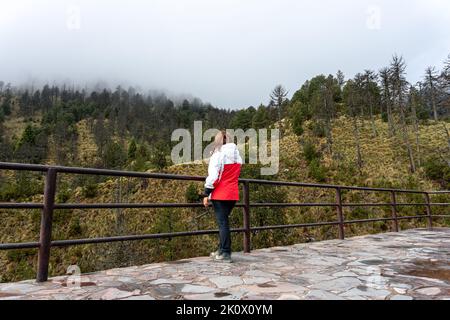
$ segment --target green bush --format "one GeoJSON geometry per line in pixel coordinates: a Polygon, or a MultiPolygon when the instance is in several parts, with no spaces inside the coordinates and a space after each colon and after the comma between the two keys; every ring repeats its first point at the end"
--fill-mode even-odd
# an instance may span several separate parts
{"type": "Polygon", "coordinates": [[[308,167],[309,171],[308,173],[309,177],[317,181],[318,182],[325,182],[326,180],[326,169],[321,165],[319,160],[317,159],[313,159],[310,163],[308,167]]]}
{"type": "Polygon", "coordinates": [[[128,150],[128,158],[129,160],[133,160],[136,159],[137,145],[135,140],[133,139],[132,139],[129,145],[128,150]]]}
{"type": "Polygon", "coordinates": [[[127,158],[127,154],[121,144],[114,142],[109,142],[106,146],[104,155],[103,156],[104,163],[106,168],[115,169],[121,169],[124,165],[126,162],[127,158]]]}
{"type": "Polygon", "coordinates": [[[153,149],[150,156],[150,161],[153,167],[157,169],[158,170],[162,170],[168,166],[170,165],[170,164],[166,156],[166,155],[170,153],[166,146],[162,144],[157,144],[153,149]]]}
{"type": "Polygon", "coordinates": [[[320,122],[319,122],[316,121],[311,124],[311,129],[314,135],[315,136],[319,138],[324,138],[326,135],[325,129],[324,125],[320,122]]]}
{"type": "Polygon", "coordinates": [[[81,226],[79,217],[75,217],[71,222],[69,226],[69,230],[68,232],[70,237],[78,236],[82,234],[82,228],[81,226]]]}
{"type": "Polygon", "coordinates": [[[369,215],[369,211],[365,208],[361,207],[354,207],[347,216],[348,220],[349,220],[368,219],[369,215]]]}
{"type": "Polygon", "coordinates": [[[2,111],[4,115],[8,116],[11,115],[12,110],[11,109],[11,105],[9,100],[4,100],[4,101],[1,106],[2,111]]]}
{"type": "Polygon", "coordinates": [[[431,179],[437,181],[441,184],[443,188],[447,189],[450,188],[450,167],[444,161],[439,158],[435,157],[431,157],[425,161],[423,166],[425,170],[426,175],[431,179]]]}
{"type": "Polygon", "coordinates": [[[70,198],[70,190],[66,189],[59,191],[56,196],[56,199],[57,203],[66,203],[70,198]]]}
{"type": "Polygon", "coordinates": [[[291,113],[292,121],[292,128],[295,134],[299,136],[301,136],[304,132],[303,125],[304,121],[309,117],[306,113],[305,109],[300,106],[293,109],[291,113]]]}
{"type": "Polygon", "coordinates": [[[292,123],[292,127],[293,131],[297,136],[301,136],[304,132],[303,126],[303,122],[300,120],[294,118],[292,123]]]}
{"type": "Polygon", "coordinates": [[[15,179],[12,181],[4,180],[6,181],[0,181],[0,201],[7,202],[12,200],[21,201],[25,201],[31,197],[37,194],[42,194],[43,190],[43,186],[42,182],[36,176],[31,173],[25,172],[19,172],[15,175],[15,179]]]}
{"type": "Polygon", "coordinates": [[[309,165],[313,160],[317,160],[321,158],[320,152],[317,151],[315,145],[310,141],[306,141],[303,147],[303,152],[305,159],[309,165]]]}
{"type": "Polygon", "coordinates": [[[97,194],[98,188],[97,184],[93,183],[88,183],[87,185],[83,186],[82,191],[83,196],[87,198],[94,198],[97,194]]]}
{"type": "Polygon", "coordinates": [[[36,254],[36,250],[32,249],[19,249],[17,250],[11,250],[7,251],[7,258],[9,262],[19,262],[22,260],[35,255],[36,254]]]}
{"type": "Polygon", "coordinates": [[[191,183],[188,187],[185,194],[185,198],[188,203],[195,203],[199,201],[199,193],[197,187],[194,183],[191,183]]]}

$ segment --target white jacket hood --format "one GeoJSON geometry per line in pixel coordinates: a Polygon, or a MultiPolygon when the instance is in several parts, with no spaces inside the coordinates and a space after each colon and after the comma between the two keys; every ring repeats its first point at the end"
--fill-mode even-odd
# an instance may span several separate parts
{"type": "Polygon", "coordinates": [[[242,159],[239,153],[239,151],[237,145],[233,143],[230,143],[223,145],[220,150],[220,151],[216,152],[212,157],[216,154],[220,156],[217,158],[221,158],[224,164],[230,164],[237,163],[242,164],[242,159]]]}
{"type": "Polygon", "coordinates": [[[205,183],[205,188],[210,189],[214,189],[214,183],[218,180],[220,180],[225,165],[230,164],[242,164],[243,162],[238,149],[237,145],[233,143],[229,143],[222,146],[220,150],[214,153],[209,160],[208,172],[208,176],[205,183]]]}

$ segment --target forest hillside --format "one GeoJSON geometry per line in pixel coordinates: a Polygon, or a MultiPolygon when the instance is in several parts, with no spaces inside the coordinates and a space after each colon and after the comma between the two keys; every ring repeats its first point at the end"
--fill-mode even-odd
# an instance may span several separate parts
{"type": "MultiPolygon", "coordinates": [[[[274,87],[269,104],[233,110],[219,109],[196,98],[176,102],[163,94],[143,94],[131,88],[110,90],[90,91],[47,85],[42,88],[18,87],[0,82],[0,161],[50,164],[204,176],[207,170],[207,163],[171,164],[170,151],[174,144],[170,139],[172,131],[180,127],[192,130],[194,121],[202,121],[204,128],[279,129],[281,133],[280,146],[280,170],[276,176],[260,176],[260,165],[243,165],[242,177],[279,180],[377,187],[391,187],[424,190],[448,190],[450,186],[450,118],[449,59],[444,70],[427,69],[423,82],[412,85],[406,81],[405,63],[401,57],[394,56],[389,66],[378,72],[367,70],[348,80],[340,71],[335,75],[319,75],[307,81],[288,99],[288,93],[281,85],[274,87]]],[[[57,210],[53,226],[53,239],[71,239],[132,234],[171,232],[216,228],[211,209],[196,209],[57,210]]],[[[52,250],[50,275],[64,274],[69,265],[77,264],[83,272],[176,259],[207,254],[216,247],[215,235],[185,238],[79,246],[52,250]]],[[[199,183],[70,175],[61,175],[58,180],[57,203],[150,202],[197,202],[203,186],[199,183]]],[[[251,223],[255,226],[334,221],[337,213],[331,208],[251,208],[251,223]]],[[[0,170],[0,202],[43,202],[43,174],[0,170]]],[[[0,210],[0,243],[38,241],[40,210],[25,210],[0,210]]],[[[334,202],[334,192],[307,188],[270,187],[254,185],[251,191],[251,202],[334,202]]],[[[256,248],[335,238],[338,232],[334,226],[253,233],[252,244],[256,248]]],[[[14,250],[0,253],[0,282],[34,278],[37,259],[36,250],[14,250]]],[[[358,207],[344,210],[347,220],[391,216],[390,207],[358,207]]],[[[390,223],[376,222],[345,227],[347,236],[390,231],[390,223]]],[[[342,194],[345,202],[389,202],[388,195],[353,191],[342,194]]],[[[235,208],[231,225],[242,226],[242,211],[235,208]]],[[[408,196],[399,196],[398,202],[423,202],[420,195],[408,196]]],[[[401,228],[425,226],[425,221],[405,221],[400,222],[401,228]]],[[[410,207],[401,207],[399,215],[425,214],[425,208],[412,212],[410,207]]],[[[242,250],[242,236],[233,237],[233,250],[242,250]]],[[[437,202],[449,201],[442,194],[432,199],[437,202]]],[[[435,225],[449,225],[450,220],[440,219],[435,225]]],[[[436,213],[444,212],[444,207],[436,209],[436,213]]]]}

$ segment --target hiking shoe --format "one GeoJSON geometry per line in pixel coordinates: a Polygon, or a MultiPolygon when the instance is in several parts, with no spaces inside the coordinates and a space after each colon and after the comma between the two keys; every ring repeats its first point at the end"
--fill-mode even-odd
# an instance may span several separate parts
{"type": "Polygon", "coordinates": [[[211,253],[210,256],[211,258],[215,259],[217,255],[218,257],[220,255],[220,251],[218,250],[216,251],[211,253]]]}
{"type": "Polygon", "coordinates": [[[223,254],[216,255],[214,258],[215,261],[226,263],[232,263],[231,255],[230,254],[222,253],[223,254]]]}

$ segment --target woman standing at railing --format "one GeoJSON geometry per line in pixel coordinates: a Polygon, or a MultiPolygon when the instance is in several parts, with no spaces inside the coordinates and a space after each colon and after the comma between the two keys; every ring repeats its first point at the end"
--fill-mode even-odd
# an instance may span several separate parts
{"type": "Polygon", "coordinates": [[[237,147],[232,141],[230,136],[223,130],[216,135],[214,143],[214,150],[209,162],[208,172],[208,176],[205,183],[205,195],[203,202],[205,207],[209,207],[209,200],[211,200],[215,212],[216,218],[219,228],[219,249],[210,255],[213,260],[231,263],[231,236],[229,224],[229,216],[239,198],[238,180],[240,175],[242,160],[237,147]]]}

